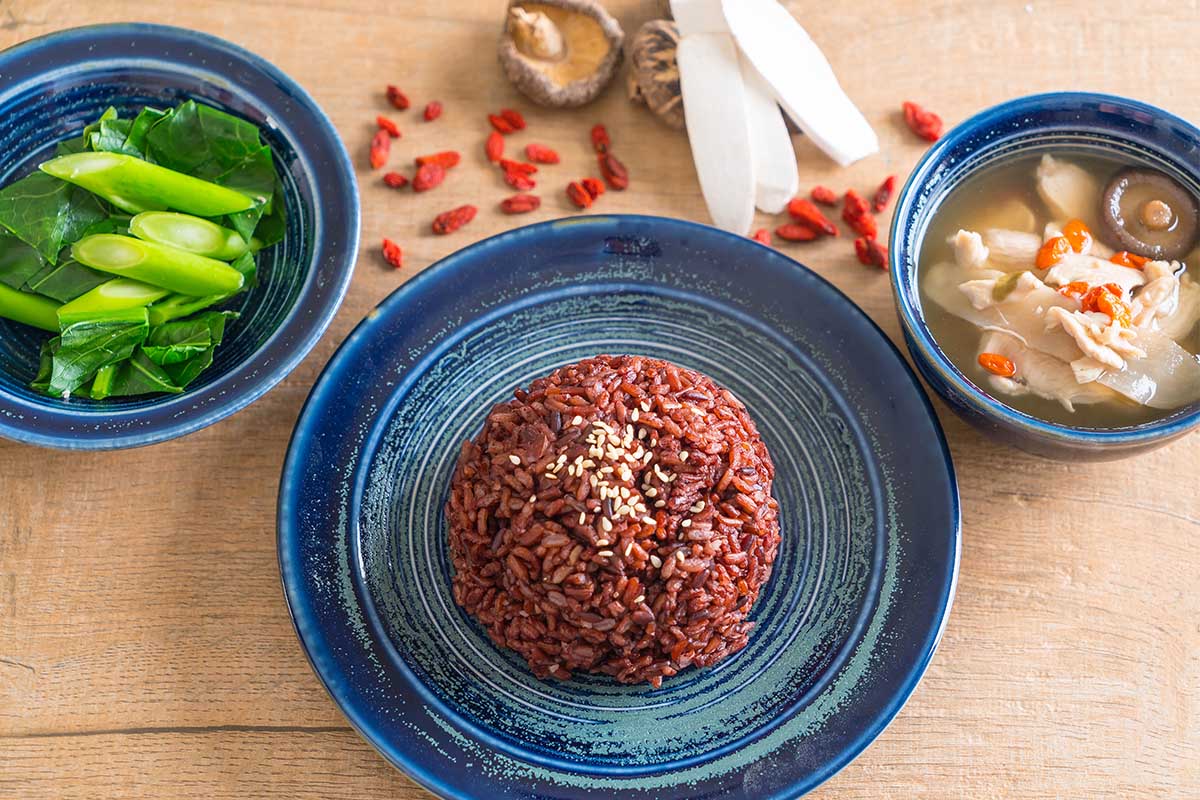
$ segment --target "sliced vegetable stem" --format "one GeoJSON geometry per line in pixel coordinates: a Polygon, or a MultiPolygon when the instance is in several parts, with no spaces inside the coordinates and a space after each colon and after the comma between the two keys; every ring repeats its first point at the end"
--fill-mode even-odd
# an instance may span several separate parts
{"type": "Polygon", "coordinates": [[[20,291],[0,283],[0,316],[45,330],[57,332],[59,328],[57,313],[60,304],[41,296],[20,291]]]}
{"type": "Polygon", "coordinates": [[[172,247],[116,234],[98,234],[81,239],[72,248],[72,255],[77,261],[98,270],[144,282],[179,293],[200,296],[215,294],[232,294],[243,288],[244,276],[226,263],[172,247]]]}

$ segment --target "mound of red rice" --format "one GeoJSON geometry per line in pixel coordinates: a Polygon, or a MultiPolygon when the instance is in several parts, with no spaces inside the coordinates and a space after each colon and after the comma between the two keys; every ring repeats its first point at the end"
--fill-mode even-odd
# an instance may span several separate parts
{"type": "Polygon", "coordinates": [[[654,685],[690,665],[710,666],[746,645],[751,624],[745,619],[770,573],[780,540],[777,502],[770,496],[774,467],[755,426],[741,402],[705,375],[659,360],[635,356],[598,356],[556,370],[492,409],[479,436],[463,445],[447,503],[455,599],[484,626],[496,644],[518,651],[538,677],[568,678],[574,670],[604,673],[628,683],[647,681],[654,685]]]}

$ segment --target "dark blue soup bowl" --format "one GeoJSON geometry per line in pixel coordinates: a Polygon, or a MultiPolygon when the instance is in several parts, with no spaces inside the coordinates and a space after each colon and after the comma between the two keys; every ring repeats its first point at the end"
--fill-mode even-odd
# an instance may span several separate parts
{"type": "Polygon", "coordinates": [[[192,99],[254,121],[272,150],[283,183],[288,220],[285,240],[258,255],[260,285],[225,306],[242,315],[230,325],[212,366],[184,394],[91,400],[83,398],[53,399],[27,388],[37,369],[39,347],[45,333],[0,319],[0,436],[37,445],[71,449],[112,449],[152,444],[195,431],[244,408],[284,378],[316,344],[338,308],[351,277],[358,244],[359,214],[357,187],[347,153],[329,119],[306,92],[270,63],[221,39],[177,28],[142,24],[117,24],[70,29],[23,43],[0,54],[0,186],[23,175],[51,156],[57,142],[75,136],[109,106],[128,116],[145,106],[167,107],[192,99]]]}
{"type": "Polygon", "coordinates": [[[1097,151],[1110,153],[1165,171],[1200,196],[1200,129],[1168,112],[1140,102],[1109,95],[1065,92],[1031,96],[1010,101],[969,118],[942,137],[916,166],[898,198],[890,237],[892,283],[903,333],[912,359],[924,379],[958,414],[977,427],[1029,452],[1060,460],[1114,460],[1158,447],[1187,433],[1200,424],[1200,403],[1184,407],[1163,418],[1134,426],[1100,429],[1054,424],[1013,409],[984,392],[945,355],[926,324],[918,291],[917,264],[928,225],[949,194],[969,177],[1004,160],[1045,151],[1097,151]]]}

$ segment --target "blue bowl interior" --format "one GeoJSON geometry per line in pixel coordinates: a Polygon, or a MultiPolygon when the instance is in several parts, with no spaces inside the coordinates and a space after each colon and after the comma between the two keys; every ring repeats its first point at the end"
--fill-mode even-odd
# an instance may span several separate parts
{"type": "Polygon", "coordinates": [[[1005,405],[984,392],[942,352],[924,320],[918,288],[917,264],[926,230],[947,197],[966,179],[1009,158],[1042,152],[1099,151],[1166,172],[1200,197],[1200,129],[1160,109],[1117,97],[1082,93],[1057,93],[1017,99],[990,109],[960,124],[935,144],[915,168],[898,199],[891,235],[893,284],[902,326],[916,365],[932,386],[975,421],[1014,428],[1050,444],[1046,454],[1054,454],[1054,443],[1074,443],[1092,447],[1119,447],[1169,440],[1200,423],[1200,403],[1187,406],[1161,418],[1133,426],[1103,429],[1067,426],[1043,421],[1005,405]]]}
{"type": "Polygon", "coordinates": [[[290,609],[313,665],[353,724],[392,761],[443,796],[505,798],[655,797],[790,797],[830,776],[879,733],[914,686],[941,632],[957,564],[957,496],[939,428],[911,374],[881,333],[836,290],[782,255],[744,239],[690,223],[643,217],[591,218],[531,226],[481,242],[434,266],[395,293],[350,336],[314,388],[293,439],[280,490],[280,560],[290,609]],[[563,682],[536,680],[520,658],[496,645],[452,600],[443,507],[461,442],[477,432],[490,406],[557,366],[602,352],[647,354],[699,369],[731,389],[748,406],[774,458],[783,540],[773,575],[754,608],[755,630],[746,649],[709,670],[686,670],[656,690],[584,674],[563,682]]]}
{"type": "Polygon", "coordinates": [[[0,185],[19,178],[53,155],[55,142],[74,137],[111,105],[125,117],[148,105],[163,108],[193,99],[257,123],[281,177],[288,221],[284,240],[257,255],[259,285],[222,306],[242,315],[229,324],[212,366],[181,395],[116,398],[98,401],[76,396],[64,401],[35,393],[27,387],[37,369],[39,347],[47,333],[0,319],[0,434],[40,444],[64,447],[101,448],[144,444],[176,436],[212,422],[251,402],[284,376],[319,338],[341,299],[352,271],[358,236],[358,194],[345,151],[329,123],[309,97],[274,68],[234,46],[194,32],[149,25],[116,25],[72,30],[30,42],[0,56],[20,66],[0,73],[0,113],[7,123],[0,127],[0,185]]]}

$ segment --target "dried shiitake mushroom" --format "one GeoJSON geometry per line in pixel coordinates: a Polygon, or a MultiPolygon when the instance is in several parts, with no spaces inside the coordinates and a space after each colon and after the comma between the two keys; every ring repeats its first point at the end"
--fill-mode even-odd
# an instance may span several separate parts
{"type": "Polygon", "coordinates": [[[628,92],[631,100],[645,104],[663,121],[671,127],[680,130],[684,129],[685,122],[678,66],[676,62],[676,52],[679,40],[678,28],[674,23],[666,20],[653,20],[644,24],[633,37],[630,54],[632,65],[628,79],[628,92]]]}
{"type": "Polygon", "coordinates": [[[1180,259],[1194,247],[1200,225],[1200,209],[1192,195],[1175,180],[1163,173],[1152,169],[1127,169],[1117,174],[1106,188],[1102,203],[1103,237],[1114,246],[1148,258],[1165,260],[1180,259]]]}
{"type": "Polygon", "coordinates": [[[505,27],[499,45],[499,57],[507,77],[519,90],[537,104],[550,107],[573,107],[582,105],[594,99],[610,82],[622,57],[623,31],[615,19],[595,0],[513,0],[509,7],[505,27]]]}

